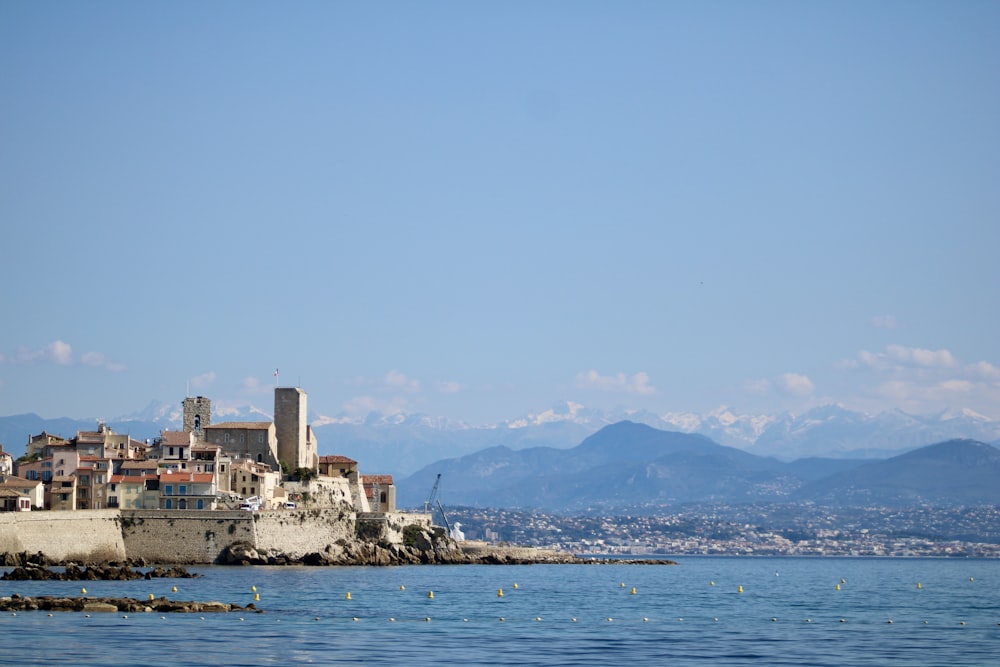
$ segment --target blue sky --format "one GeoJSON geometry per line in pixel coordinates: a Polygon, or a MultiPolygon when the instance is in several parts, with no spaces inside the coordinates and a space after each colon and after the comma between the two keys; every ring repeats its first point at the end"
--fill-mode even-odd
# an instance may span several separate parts
{"type": "Polygon", "coordinates": [[[724,404],[740,412],[798,412],[833,400],[867,412],[895,408],[919,413],[966,407],[1000,419],[1000,4],[993,2],[603,2],[161,3],[0,3],[0,221],[0,413],[106,418],[139,410],[153,399],[179,403],[186,392],[269,407],[275,367],[282,385],[302,385],[319,413],[420,412],[480,423],[517,417],[567,399],[594,408],[622,406],[665,412],[710,410],[724,404]]]}

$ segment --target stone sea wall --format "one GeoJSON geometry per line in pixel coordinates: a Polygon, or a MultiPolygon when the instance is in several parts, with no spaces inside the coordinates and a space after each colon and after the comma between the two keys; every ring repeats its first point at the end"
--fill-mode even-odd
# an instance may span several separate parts
{"type": "MultiPolygon", "coordinates": [[[[246,545],[262,553],[279,553],[296,560],[313,553],[326,553],[358,542],[358,520],[354,513],[342,507],[267,511],[126,510],[60,511],[0,513],[0,554],[41,553],[53,561],[72,561],[86,563],[132,560],[154,563],[205,564],[216,562],[227,548],[235,544],[246,545]]],[[[404,528],[411,522],[430,529],[429,515],[396,513],[380,519],[367,518],[362,521],[377,533],[374,539],[386,543],[400,544],[404,528]]]]}
{"type": "Polygon", "coordinates": [[[126,547],[119,521],[119,512],[115,510],[94,510],[90,511],[60,511],[0,513],[0,553],[43,553],[52,560],[61,561],[96,562],[121,561],[127,557],[126,547]]]}

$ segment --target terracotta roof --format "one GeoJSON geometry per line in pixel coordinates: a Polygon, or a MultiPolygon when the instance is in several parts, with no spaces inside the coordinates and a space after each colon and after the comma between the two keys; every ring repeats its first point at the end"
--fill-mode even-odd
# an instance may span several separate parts
{"type": "Polygon", "coordinates": [[[361,475],[363,485],[373,485],[377,484],[381,486],[392,485],[394,484],[392,475],[386,474],[382,474],[378,475],[361,475]]]}
{"type": "Polygon", "coordinates": [[[326,455],[318,457],[321,464],[339,464],[341,463],[354,464],[358,462],[345,456],[337,455],[326,455]]]}
{"type": "Polygon", "coordinates": [[[28,480],[28,479],[12,475],[0,475],[0,484],[11,484],[20,486],[31,485],[36,485],[42,483],[41,480],[28,480]]]}
{"type": "Polygon", "coordinates": [[[188,446],[192,444],[192,438],[190,433],[179,431],[165,431],[167,430],[161,432],[160,439],[162,445],[173,446],[188,446]]]}
{"type": "Polygon", "coordinates": [[[147,461],[127,460],[122,463],[121,468],[124,469],[155,469],[159,466],[157,461],[147,461]]]}
{"type": "Polygon", "coordinates": [[[154,475],[131,475],[117,474],[111,476],[109,480],[112,483],[123,483],[144,484],[146,480],[156,476],[154,475]]]}
{"type": "Polygon", "coordinates": [[[270,428],[273,422],[222,422],[224,423],[214,424],[203,427],[205,430],[214,429],[230,429],[265,430],[270,428]]]}

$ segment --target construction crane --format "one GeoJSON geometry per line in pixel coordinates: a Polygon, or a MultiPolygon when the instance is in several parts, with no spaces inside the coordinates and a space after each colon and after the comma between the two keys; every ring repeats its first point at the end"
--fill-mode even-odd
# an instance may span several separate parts
{"type": "Polygon", "coordinates": [[[451,534],[451,527],[443,506],[438,497],[439,486],[440,486],[441,473],[438,473],[435,482],[427,499],[424,504],[424,513],[432,513],[435,507],[439,510],[449,535],[451,534]]]}
{"type": "Polygon", "coordinates": [[[443,506],[439,500],[437,500],[437,506],[442,516],[445,526],[448,535],[451,536],[452,532],[451,527],[446,514],[443,506]]]}
{"type": "Polygon", "coordinates": [[[424,503],[424,513],[429,513],[433,511],[433,507],[437,497],[441,476],[439,472],[427,499],[424,503]]]}

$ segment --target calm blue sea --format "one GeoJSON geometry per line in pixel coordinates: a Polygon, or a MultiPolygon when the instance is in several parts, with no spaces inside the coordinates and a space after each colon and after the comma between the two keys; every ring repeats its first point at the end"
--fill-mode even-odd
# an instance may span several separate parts
{"type": "MultiPolygon", "coordinates": [[[[0,615],[0,665],[354,665],[601,665],[626,663],[648,665],[811,665],[837,667],[853,665],[1000,665],[1000,560],[723,557],[681,557],[677,566],[602,565],[470,566],[417,566],[386,568],[247,568],[193,567],[202,579],[86,583],[89,595],[145,598],[150,593],[175,599],[251,603],[256,588],[264,614],[100,614],[29,612],[0,615]]],[[[80,582],[0,582],[0,595],[77,595],[80,582]]]]}

